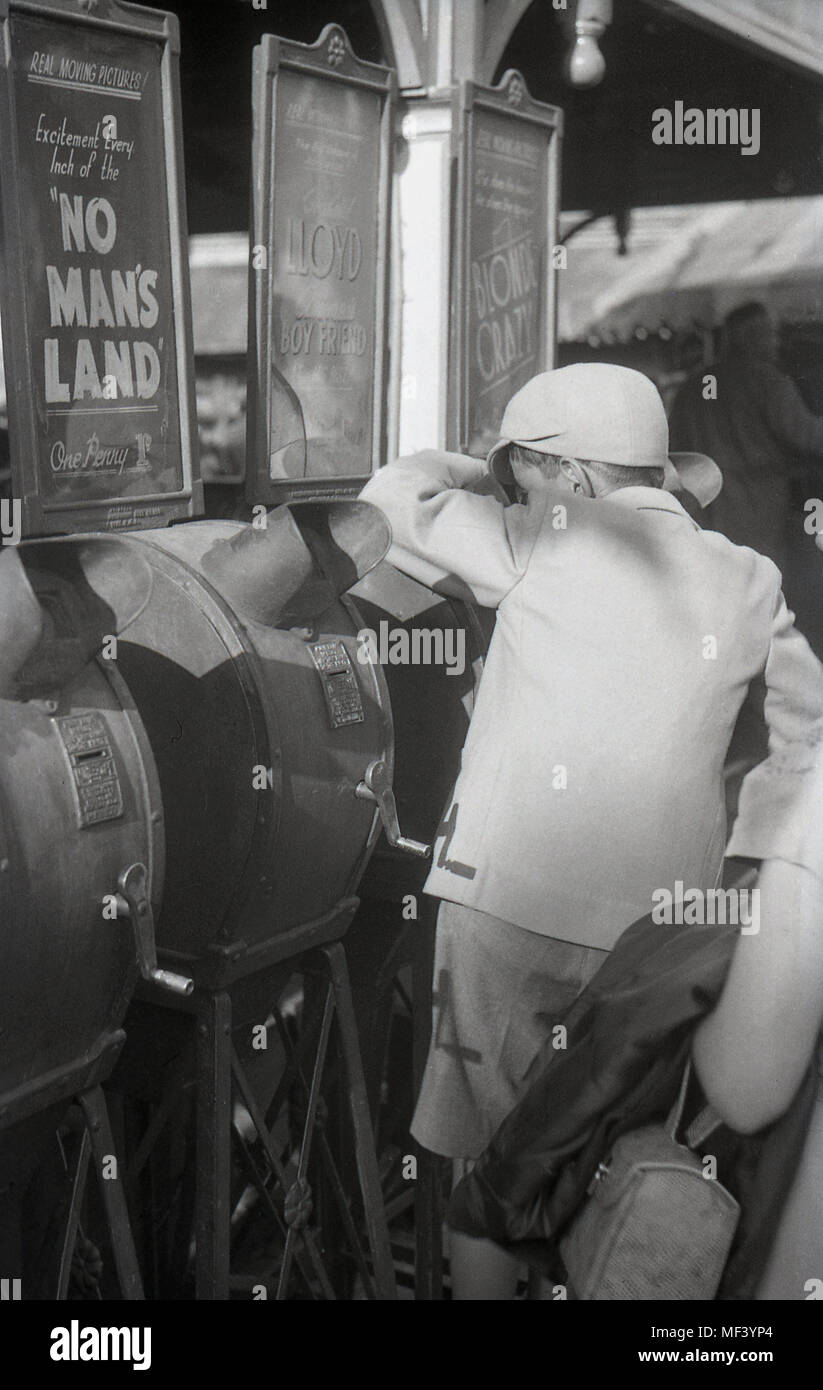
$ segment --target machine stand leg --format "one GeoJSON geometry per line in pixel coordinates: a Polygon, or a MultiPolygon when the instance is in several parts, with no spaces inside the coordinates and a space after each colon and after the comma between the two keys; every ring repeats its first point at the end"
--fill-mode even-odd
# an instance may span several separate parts
{"type": "Polygon", "coordinates": [[[344,950],[340,941],[322,949],[328,965],[337,1011],[342,1050],[349,1088],[349,1102],[354,1133],[356,1161],[365,1210],[365,1217],[374,1266],[375,1284],[379,1299],[394,1300],[397,1294],[388,1230],[386,1221],[361,1055],[344,950]]]}
{"type": "Polygon", "coordinates": [[[77,1097],[85,1119],[91,1150],[91,1161],[95,1169],[107,1217],[121,1292],[124,1299],[142,1301],[144,1293],[125,1198],[123,1180],[114,1148],[114,1142],[106,1102],[101,1088],[97,1086],[77,1097]]]}
{"type": "MultiPolygon", "coordinates": [[[[443,1249],[442,1230],[444,1215],[441,1184],[443,1160],[415,1144],[418,1166],[415,1205],[416,1250],[415,1297],[418,1301],[440,1301],[443,1297],[443,1249]]],[[[432,980],[437,908],[432,899],[427,898],[419,925],[413,962],[413,1049],[414,1095],[419,1095],[430,1042],[432,1003],[432,980]]]]}
{"type": "Polygon", "coordinates": [[[227,1300],[229,1295],[231,1144],[231,1001],[227,993],[204,993],[197,1004],[196,1191],[195,1206],[196,1272],[196,1296],[198,1300],[227,1300]]]}

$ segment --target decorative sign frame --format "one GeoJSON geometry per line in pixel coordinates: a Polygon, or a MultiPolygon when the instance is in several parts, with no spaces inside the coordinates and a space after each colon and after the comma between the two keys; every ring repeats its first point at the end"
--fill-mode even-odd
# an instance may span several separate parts
{"type": "Polygon", "coordinates": [[[532,375],[554,367],[556,351],[556,271],[553,263],[558,213],[563,111],[530,98],[523,75],[511,68],[495,88],[464,82],[459,91],[457,220],[453,266],[452,359],[455,365],[450,385],[449,417],[451,449],[483,457],[498,436],[500,420],[507,401],[532,375]]]}
{"type": "Polygon", "coordinates": [[[395,70],[358,60],[340,26],[328,24],[312,47],[265,34],[253,55],[253,197],[249,292],[249,384],[247,430],[247,499],[254,503],[355,495],[383,460],[385,445],[388,256],[392,130],[397,90],[395,70]]]}
{"type": "Polygon", "coordinates": [[[195,472],[197,440],[179,86],[179,31],[176,16],[120,0],[0,0],[0,293],[8,402],[13,496],[21,502],[23,535],[152,528],[202,512],[202,487],[195,472]]]}

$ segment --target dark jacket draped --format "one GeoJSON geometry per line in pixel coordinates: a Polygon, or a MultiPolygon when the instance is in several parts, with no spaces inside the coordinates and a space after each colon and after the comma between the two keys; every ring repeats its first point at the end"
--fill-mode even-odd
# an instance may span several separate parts
{"type": "MultiPolygon", "coordinates": [[[[555,1245],[581,1204],[596,1169],[621,1134],[655,1120],[664,1121],[677,1094],[695,1028],[719,998],[737,938],[734,926],[660,926],[647,917],[626,929],[606,962],[565,1018],[566,1047],[556,1047],[557,1033],[549,1036],[526,1074],[520,1099],[470,1173],[454,1190],[449,1210],[450,1226],[472,1236],[490,1237],[562,1282],[564,1276],[555,1245]]],[[[809,1124],[816,1085],[816,1070],[811,1063],[790,1107],[776,1122],[752,1136],[741,1136],[722,1126],[703,1146],[718,1159],[718,1177],[741,1203],[741,1218],[718,1295],[722,1299],[752,1299],[766,1261],[809,1124]]]]}

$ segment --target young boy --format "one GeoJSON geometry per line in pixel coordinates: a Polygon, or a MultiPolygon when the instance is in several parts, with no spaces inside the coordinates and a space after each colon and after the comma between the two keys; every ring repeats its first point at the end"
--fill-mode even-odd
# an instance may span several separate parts
{"type": "MultiPolygon", "coordinates": [[[[607,364],[579,364],[535,377],[515,395],[504,413],[500,439],[485,463],[455,454],[428,452],[388,465],[369,482],[362,496],[382,508],[393,528],[390,562],[424,584],[497,609],[497,620],[454,791],[438,836],[426,891],[441,898],[435,957],[433,1036],[412,1132],[422,1145],[461,1162],[479,1155],[514,1102],[519,1082],[538,1049],[624,929],[651,909],[654,890],[715,887],[726,841],[723,766],[736,718],[751,681],[764,677],[771,747],[795,737],[823,715],[823,670],[800,635],[782,597],[780,574],[770,561],[696,525],[667,486],[677,481],[663,405],[653,383],[637,372],[607,364]],[[512,475],[527,502],[511,506],[474,491],[489,470],[512,475]]],[[[490,1242],[454,1234],[450,1250],[455,1298],[513,1297],[518,1269],[510,1256],[490,1242]]],[[[692,455],[684,463],[711,473],[711,462],[692,455]]]]}

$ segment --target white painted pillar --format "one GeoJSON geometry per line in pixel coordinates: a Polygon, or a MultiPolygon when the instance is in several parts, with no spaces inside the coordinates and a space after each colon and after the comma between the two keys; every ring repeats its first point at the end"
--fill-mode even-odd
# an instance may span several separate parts
{"type": "Polygon", "coordinates": [[[391,384],[388,423],[388,454],[390,458],[425,448],[451,446],[448,392],[453,335],[450,276],[454,258],[456,171],[456,126],[460,83],[466,80],[487,85],[513,31],[531,0],[371,0],[387,45],[394,54],[400,82],[399,128],[395,154],[395,186],[392,270],[391,384]]]}
{"type": "Polygon", "coordinates": [[[481,80],[484,14],[484,0],[388,0],[383,7],[385,28],[395,32],[401,90],[399,139],[396,149],[396,234],[392,271],[393,301],[392,362],[393,396],[389,420],[389,457],[429,447],[446,447],[450,332],[450,275],[454,213],[453,101],[461,79],[481,80]]]}
{"type": "Polygon", "coordinates": [[[397,186],[399,249],[393,263],[396,327],[393,338],[400,359],[393,366],[399,393],[396,410],[396,438],[390,441],[390,453],[402,455],[428,447],[446,447],[449,366],[451,241],[453,217],[452,99],[449,94],[406,101],[401,121],[402,141],[397,186]]]}

